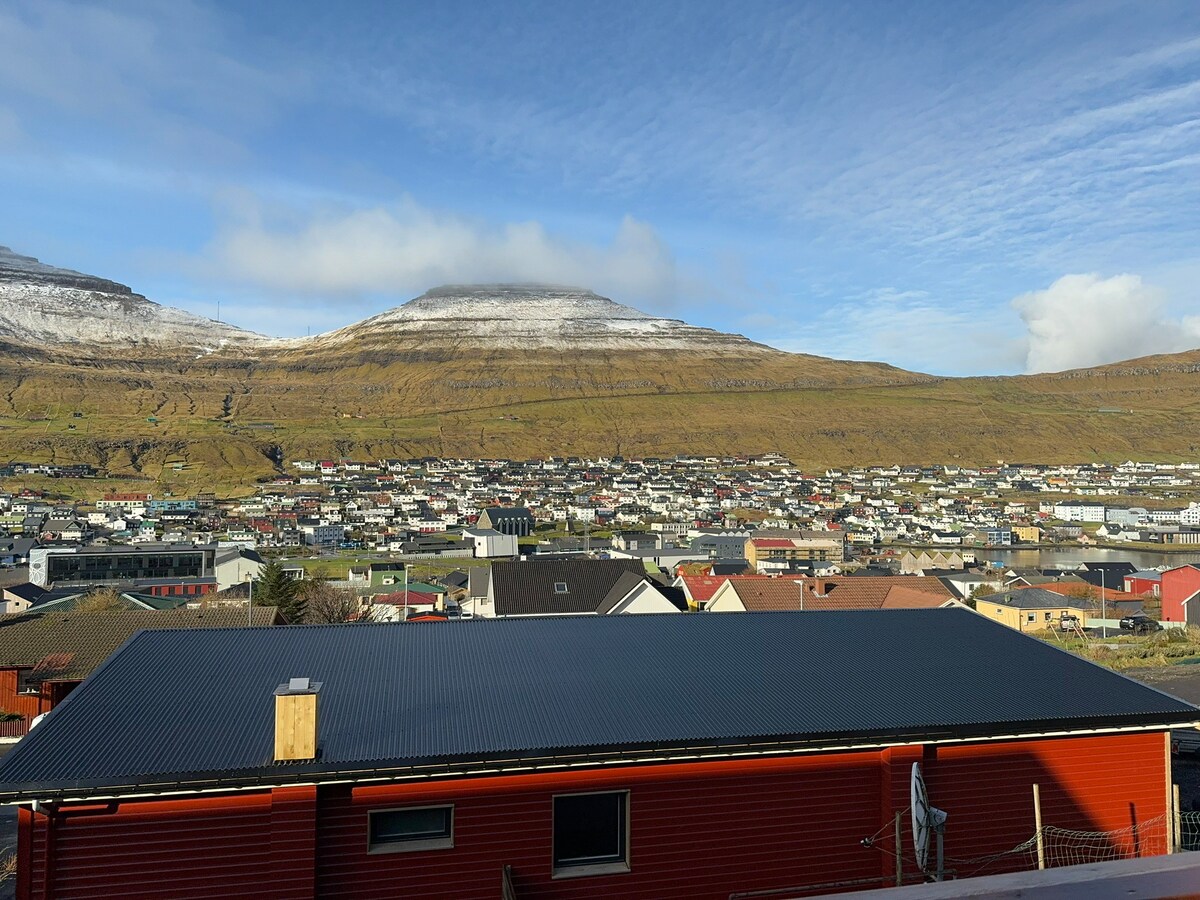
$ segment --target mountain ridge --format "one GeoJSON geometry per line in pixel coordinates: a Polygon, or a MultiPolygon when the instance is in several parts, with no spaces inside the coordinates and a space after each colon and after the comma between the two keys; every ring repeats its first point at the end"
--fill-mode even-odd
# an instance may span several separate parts
{"type": "Polygon", "coordinates": [[[444,286],[366,320],[311,338],[280,340],[233,329],[234,338],[221,341],[221,324],[182,312],[175,338],[160,340],[177,325],[169,308],[91,281],[88,276],[8,253],[7,276],[0,276],[0,452],[11,460],[91,463],[117,475],[154,480],[181,490],[241,487],[286,472],[286,461],[299,457],[626,455],[786,453],[802,466],[878,463],[990,462],[1000,458],[1055,462],[1141,458],[1172,460],[1200,457],[1200,351],[1156,356],[1054,375],[939,378],[876,363],[845,361],[780,351],[750,340],[654,316],[578,288],[521,285],[444,286]],[[142,313],[154,320],[133,337],[126,332],[142,313]],[[497,310],[514,293],[526,295],[519,309],[497,310]],[[58,317],[40,330],[35,319],[58,306],[58,317]],[[98,328],[116,333],[89,340],[98,328]]]}
{"type": "Polygon", "coordinates": [[[229,344],[252,343],[262,339],[259,335],[152,301],[117,282],[41,263],[38,259],[16,253],[4,245],[0,248],[0,337],[32,345],[88,345],[132,347],[148,344],[188,346],[209,352],[229,344]]]}

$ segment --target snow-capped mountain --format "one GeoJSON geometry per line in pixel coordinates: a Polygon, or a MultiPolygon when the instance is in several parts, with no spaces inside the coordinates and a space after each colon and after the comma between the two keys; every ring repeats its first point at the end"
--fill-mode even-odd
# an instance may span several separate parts
{"type": "Polygon", "coordinates": [[[436,288],[398,307],[344,328],[312,338],[315,344],[331,347],[348,342],[393,342],[412,340],[429,349],[480,349],[623,350],[699,350],[746,354],[778,352],[745,338],[687,324],[679,320],[656,317],[579,288],[531,284],[496,284],[492,285],[453,285],[436,288]]]}
{"type": "Polygon", "coordinates": [[[259,335],[180,310],[154,303],[124,285],[101,278],[43,264],[34,258],[20,255],[0,245],[0,339],[36,345],[89,344],[109,347],[151,345],[180,346],[214,350],[226,345],[245,345],[263,341],[259,335]]]}

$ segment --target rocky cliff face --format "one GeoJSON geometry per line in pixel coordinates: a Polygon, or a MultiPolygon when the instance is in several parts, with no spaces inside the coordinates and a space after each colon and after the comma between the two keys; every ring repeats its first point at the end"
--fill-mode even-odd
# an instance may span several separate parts
{"type": "Polygon", "coordinates": [[[19,344],[50,345],[89,345],[101,347],[174,346],[213,350],[226,346],[253,344],[263,340],[259,335],[150,301],[124,285],[101,278],[43,264],[34,258],[20,255],[0,245],[0,338],[19,344]]]}

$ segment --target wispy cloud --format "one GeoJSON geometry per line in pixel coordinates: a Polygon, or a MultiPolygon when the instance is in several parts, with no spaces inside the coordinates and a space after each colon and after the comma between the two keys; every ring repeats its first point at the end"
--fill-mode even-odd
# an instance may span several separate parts
{"type": "Polygon", "coordinates": [[[1176,352],[1200,346],[1200,315],[1171,319],[1166,310],[1162,291],[1146,285],[1138,275],[1125,274],[1104,278],[1094,274],[1077,274],[1062,277],[1045,290],[1028,293],[1014,299],[1013,304],[1027,327],[1026,371],[1031,373],[1060,371],[1154,354],[1176,352]]]}
{"type": "Polygon", "coordinates": [[[553,234],[537,221],[494,224],[424,207],[410,200],[374,208],[266,209],[256,198],[243,196],[206,254],[209,275],[275,293],[328,300],[341,297],[386,295],[402,299],[441,283],[513,281],[537,281],[588,287],[628,301],[639,300],[662,309],[675,301],[687,282],[668,248],[651,227],[628,216],[620,221],[611,240],[602,244],[581,242],[553,234]]]}
{"type": "Polygon", "coordinates": [[[224,22],[210,9],[187,0],[156,6],[114,8],[49,0],[17,0],[0,8],[0,77],[6,100],[36,126],[25,129],[52,144],[58,144],[55,121],[70,121],[77,140],[92,129],[90,140],[103,133],[104,148],[144,158],[149,151],[167,151],[189,161],[217,156],[233,160],[244,154],[241,135],[274,118],[281,102],[307,81],[302,70],[278,60],[246,59],[225,34],[224,22]]]}
{"type": "MultiPolygon", "coordinates": [[[[761,331],[775,336],[763,339],[780,349],[839,358],[886,361],[905,368],[936,374],[983,374],[1019,371],[1024,349],[1023,342],[1012,336],[1002,311],[991,312],[949,303],[918,290],[887,289],[876,290],[833,306],[812,321],[798,322],[781,316],[770,329],[763,327],[761,331]]],[[[744,326],[756,332],[766,323],[752,322],[744,326]]]]}

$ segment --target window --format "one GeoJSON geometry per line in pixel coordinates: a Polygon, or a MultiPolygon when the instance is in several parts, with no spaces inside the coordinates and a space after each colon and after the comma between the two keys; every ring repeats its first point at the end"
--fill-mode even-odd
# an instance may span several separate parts
{"type": "Polygon", "coordinates": [[[629,871],[628,848],[628,791],[556,796],[553,801],[553,873],[555,877],[565,877],[623,872],[629,871]]]}
{"type": "Polygon", "coordinates": [[[453,847],[453,806],[437,806],[374,811],[369,813],[369,852],[376,853],[401,852],[449,848],[453,847]]]}
{"type": "Polygon", "coordinates": [[[1044,615],[1044,620],[1048,622],[1052,620],[1052,613],[1047,611],[1044,615]]]}
{"type": "Polygon", "coordinates": [[[1027,613],[1027,622],[1033,623],[1036,619],[1036,614],[1032,613],[1027,613]]]}
{"type": "Polygon", "coordinates": [[[563,582],[556,582],[554,585],[554,592],[557,594],[564,594],[568,592],[567,583],[563,582]]]}

